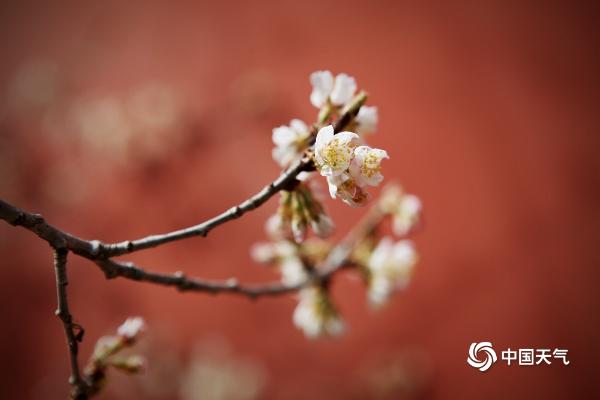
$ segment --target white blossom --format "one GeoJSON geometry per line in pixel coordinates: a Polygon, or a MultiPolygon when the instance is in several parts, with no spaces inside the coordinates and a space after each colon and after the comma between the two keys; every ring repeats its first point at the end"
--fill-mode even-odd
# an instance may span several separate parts
{"type": "MultiPolygon", "coordinates": [[[[373,149],[367,146],[361,146],[354,148],[350,157],[350,161],[347,165],[347,169],[341,170],[346,166],[347,154],[344,150],[338,150],[342,146],[339,142],[332,145],[333,141],[326,142],[330,135],[327,135],[323,141],[326,145],[321,147],[321,152],[327,156],[326,158],[322,154],[316,163],[320,166],[321,174],[327,177],[327,181],[331,198],[339,198],[346,203],[352,206],[363,206],[367,201],[369,196],[366,190],[366,186],[377,186],[383,179],[381,172],[381,161],[385,158],[389,158],[386,151],[378,149],[373,149]],[[336,157],[342,160],[335,163],[336,168],[330,167],[327,163],[332,164],[330,160],[336,157]],[[328,156],[332,152],[335,156],[328,156]],[[341,157],[336,155],[341,153],[341,157]],[[332,146],[333,150],[328,147],[332,146]]],[[[353,143],[351,143],[345,147],[352,148],[353,143]]],[[[315,152],[316,159],[319,152],[315,152]]]]}
{"type": "Polygon", "coordinates": [[[310,75],[310,81],[313,88],[310,96],[310,100],[312,105],[318,108],[322,107],[328,100],[331,93],[333,89],[334,84],[334,80],[333,76],[330,71],[316,71],[310,75]]]}
{"type": "Polygon", "coordinates": [[[317,135],[315,143],[315,157],[319,171],[322,176],[337,176],[343,174],[348,168],[352,159],[354,150],[356,146],[359,137],[356,133],[350,132],[342,132],[335,134],[333,126],[329,125],[320,129],[317,135]]]}
{"type": "Polygon", "coordinates": [[[368,294],[370,303],[375,306],[379,306],[386,302],[394,290],[402,289],[408,284],[414,266],[417,260],[417,256],[411,241],[403,240],[394,243],[390,237],[384,237],[378,244],[371,255],[367,264],[367,268],[370,274],[368,294]]]}
{"type": "MultiPolygon", "coordinates": [[[[309,181],[310,178],[315,174],[314,172],[302,171],[301,172],[297,174],[296,179],[302,182],[309,181]]],[[[312,190],[312,185],[311,188],[312,190]]]]}
{"type": "Polygon", "coordinates": [[[385,158],[390,158],[385,150],[375,149],[365,146],[360,146],[354,149],[354,156],[349,167],[350,174],[351,176],[359,187],[376,186],[380,184],[383,179],[383,175],[381,173],[381,161],[385,158]]]}
{"type": "Polygon", "coordinates": [[[336,76],[334,83],[333,89],[330,96],[330,100],[334,105],[339,106],[347,104],[353,97],[357,87],[356,83],[354,78],[344,73],[341,73],[336,76]]]}
{"type": "Polygon", "coordinates": [[[307,338],[315,338],[321,336],[340,336],[345,330],[345,324],[333,307],[326,293],[322,289],[314,288],[305,288],[300,291],[300,300],[293,314],[293,321],[296,327],[302,330],[307,338]]]}
{"type": "Polygon", "coordinates": [[[330,196],[334,198],[338,197],[351,206],[363,206],[368,199],[367,186],[377,186],[383,179],[381,172],[381,161],[389,157],[386,151],[365,146],[357,146],[359,136],[352,132],[341,132],[335,135],[333,126],[329,125],[320,129],[317,135],[315,143],[315,161],[317,168],[321,175],[327,178],[330,196]]]}
{"type": "Polygon", "coordinates": [[[117,333],[120,336],[129,340],[135,339],[141,332],[145,330],[146,327],[144,319],[140,317],[130,317],[118,328],[117,333]]]}
{"type": "Polygon", "coordinates": [[[335,225],[330,217],[324,213],[320,213],[317,218],[311,219],[310,223],[312,229],[317,236],[321,238],[326,238],[330,236],[333,232],[335,228],[335,225]]]}
{"type": "Polygon", "coordinates": [[[344,73],[340,73],[334,78],[330,71],[318,71],[311,74],[310,81],[313,88],[310,97],[311,104],[317,108],[321,108],[329,101],[335,106],[342,106],[348,103],[352,98],[356,90],[357,86],[354,78],[344,73]]]}
{"type": "Polygon", "coordinates": [[[290,257],[295,257],[297,254],[296,246],[287,240],[279,240],[275,242],[269,242],[257,243],[252,246],[250,251],[252,259],[260,263],[271,263],[290,257]]]}
{"type": "Polygon", "coordinates": [[[377,128],[378,120],[378,111],[377,107],[373,106],[369,106],[363,105],[359,110],[358,114],[355,118],[357,132],[361,135],[372,133],[376,132],[377,128]]]}
{"type": "Polygon", "coordinates": [[[354,180],[347,173],[336,176],[328,176],[327,179],[330,196],[333,198],[339,198],[348,205],[355,207],[359,207],[365,205],[369,198],[369,194],[362,187],[358,186],[354,180]]]}
{"type": "Polygon", "coordinates": [[[315,234],[322,238],[328,237],[334,231],[334,224],[327,214],[321,202],[320,195],[320,189],[315,181],[305,181],[300,182],[292,191],[281,191],[281,195],[280,204],[276,216],[271,217],[267,222],[267,231],[273,239],[278,239],[285,238],[292,239],[298,243],[302,243],[306,238],[308,231],[308,227],[312,228],[315,234]]]}
{"type": "Polygon", "coordinates": [[[420,212],[422,207],[420,199],[416,196],[412,195],[404,195],[401,201],[398,209],[393,218],[393,227],[394,233],[400,236],[406,235],[418,221],[420,212]]]}
{"type": "Polygon", "coordinates": [[[269,263],[275,260],[277,256],[277,254],[275,250],[275,246],[271,243],[257,243],[251,246],[250,253],[252,259],[259,263],[269,263]]]}
{"type": "Polygon", "coordinates": [[[286,240],[280,240],[273,243],[258,243],[252,246],[251,251],[251,256],[255,261],[266,264],[273,263],[277,265],[280,273],[282,283],[286,285],[293,286],[300,284],[308,280],[308,275],[299,254],[297,246],[286,240]]]}
{"type": "Polygon", "coordinates": [[[295,257],[287,257],[282,260],[280,266],[279,266],[281,274],[281,280],[284,285],[293,286],[301,284],[307,281],[309,278],[303,263],[298,257],[294,256],[295,257]]]}
{"type": "Polygon", "coordinates": [[[281,217],[278,213],[274,214],[268,218],[265,224],[265,230],[269,237],[274,240],[278,240],[284,237],[284,229],[283,222],[281,217]]]}
{"type": "Polygon", "coordinates": [[[293,119],[288,126],[281,126],[273,129],[272,135],[272,139],[276,147],[272,151],[272,158],[282,167],[286,167],[295,159],[300,156],[305,146],[305,141],[309,135],[309,128],[304,122],[298,119],[293,119]]]}
{"type": "Polygon", "coordinates": [[[402,189],[396,185],[388,185],[382,193],[381,202],[383,209],[393,217],[393,229],[395,234],[399,236],[404,236],[410,232],[419,221],[420,215],[422,208],[422,204],[420,200],[417,196],[410,194],[405,194],[402,189]]]}
{"type": "Polygon", "coordinates": [[[130,373],[137,373],[145,371],[148,363],[145,357],[137,355],[134,355],[126,357],[119,357],[111,358],[107,361],[110,365],[114,367],[130,373]]]}

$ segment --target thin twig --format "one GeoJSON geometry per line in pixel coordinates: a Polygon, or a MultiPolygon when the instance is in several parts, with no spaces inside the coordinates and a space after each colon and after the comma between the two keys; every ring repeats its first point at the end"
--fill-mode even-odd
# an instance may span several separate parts
{"type": "MultiPolygon", "coordinates": [[[[274,181],[256,194],[238,205],[211,219],[200,224],[161,235],[153,235],[140,239],[113,244],[106,244],[96,240],[85,240],[70,234],[46,222],[41,215],[30,213],[0,199],[0,218],[15,226],[20,226],[31,231],[55,248],[64,248],[95,262],[102,270],[108,278],[118,277],[176,287],[182,291],[196,291],[214,293],[237,293],[253,298],[261,296],[272,296],[292,292],[317,280],[326,278],[342,267],[352,248],[353,238],[349,237],[334,248],[319,270],[323,271],[304,284],[293,286],[287,286],[275,283],[257,286],[242,286],[235,280],[220,282],[185,277],[184,273],[167,274],[150,272],[131,263],[115,261],[109,258],[198,235],[205,235],[213,228],[226,222],[240,217],[247,212],[260,206],[276,193],[293,185],[298,173],[314,168],[310,153],[316,134],[316,125],[311,133],[308,153],[274,181]]],[[[366,94],[362,91],[342,114],[334,126],[334,131],[339,132],[347,126],[366,100],[366,94]]]]}
{"type": "Polygon", "coordinates": [[[253,196],[238,205],[233,207],[213,218],[194,226],[163,234],[153,235],[138,239],[114,244],[108,244],[100,245],[99,251],[103,257],[112,257],[130,253],[141,250],[158,246],[163,244],[196,236],[201,236],[205,237],[212,229],[229,221],[239,218],[246,213],[259,207],[279,191],[284,190],[292,185],[299,173],[303,171],[308,171],[312,169],[312,160],[308,157],[304,157],[296,162],[293,166],[275,180],[253,196]]]}
{"type": "Polygon", "coordinates": [[[242,285],[234,278],[224,281],[213,281],[187,277],[181,272],[170,274],[153,272],[129,262],[120,262],[109,259],[107,260],[97,260],[96,263],[103,271],[108,278],[122,277],[126,279],[174,287],[181,291],[200,292],[205,292],[214,294],[225,293],[239,294],[253,299],[258,297],[273,296],[292,292],[300,289],[303,285],[288,286],[277,283],[273,283],[258,285],[242,285]]]}
{"type": "Polygon", "coordinates": [[[346,235],[347,236],[332,248],[324,262],[319,265],[320,274],[323,279],[326,279],[335,273],[347,263],[352,253],[356,246],[379,226],[383,219],[387,215],[378,202],[373,204],[366,214],[350,232],[346,235]]]}
{"type": "MultiPolygon", "coordinates": [[[[158,246],[162,244],[195,236],[206,236],[213,228],[231,220],[239,218],[247,212],[255,209],[264,203],[279,191],[284,190],[296,181],[296,177],[300,172],[313,170],[314,166],[310,152],[316,136],[318,126],[314,126],[309,136],[308,149],[307,153],[274,181],[259,192],[245,201],[213,218],[197,225],[165,234],[153,235],[138,239],[112,244],[100,244],[100,252],[107,258],[122,255],[149,248],[158,246]]],[[[334,132],[338,133],[347,127],[366,101],[368,95],[364,92],[360,92],[346,108],[334,125],[334,132]]]]}
{"type": "MultiPolygon", "coordinates": [[[[214,228],[227,222],[238,218],[263,204],[279,191],[295,186],[297,174],[314,169],[311,153],[318,126],[314,126],[312,130],[308,144],[309,148],[303,157],[297,161],[276,179],[250,198],[220,214],[202,223],[164,234],[152,235],[139,239],[110,244],[95,240],[85,240],[63,231],[47,223],[41,215],[29,213],[0,199],[0,218],[15,226],[21,226],[35,233],[54,247],[65,247],[74,253],[91,260],[106,259],[161,245],[167,243],[196,236],[205,236],[214,228]]],[[[361,91],[346,108],[334,125],[334,132],[340,132],[351,122],[367,99],[366,93],[361,91]]]]}
{"type": "Polygon", "coordinates": [[[68,345],[71,368],[71,376],[68,382],[73,386],[72,399],[82,400],[87,399],[86,388],[87,386],[81,375],[78,363],[78,335],[75,331],[82,328],[75,324],[69,310],[67,295],[67,290],[68,280],[66,268],[68,251],[66,248],[56,248],[54,252],[54,263],[56,279],[57,297],[58,306],[56,312],[56,314],[62,321],[68,345]]]}
{"type": "MultiPolygon", "coordinates": [[[[58,304],[56,315],[62,320],[68,346],[71,368],[71,377],[69,381],[73,388],[71,395],[72,399],[85,400],[96,392],[81,374],[78,363],[78,343],[81,339],[83,332],[82,328],[74,322],[69,310],[67,295],[68,278],[66,268],[69,251],[95,262],[108,278],[123,277],[127,279],[175,287],[179,290],[215,293],[223,292],[240,294],[252,298],[290,293],[312,284],[322,284],[328,282],[332,275],[348,264],[348,259],[354,245],[377,225],[383,215],[376,205],[357,229],[338,245],[333,248],[326,259],[305,282],[294,286],[288,286],[277,283],[253,286],[240,285],[235,279],[219,282],[188,278],[183,273],[167,274],[147,271],[131,263],[115,261],[110,258],[195,236],[205,236],[214,228],[229,221],[239,218],[246,213],[262,205],[278,192],[284,190],[292,190],[298,182],[297,177],[300,172],[315,170],[312,154],[317,131],[325,120],[325,116],[311,130],[304,155],[276,179],[253,196],[213,218],[199,224],[164,234],[148,236],[140,239],[111,244],[106,244],[97,240],[85,240],[70,234],[46,222],[41,215],[30,213],[0,199],[0,218],[13,226],[20,226],[29,230],[48,243],[55,249],[54,256],[58,304]]],[[[360,92],[343,111],[334,125],[334,132],[340,132],[352,121],[366,100],[366,93],[360,92]]]]}
{"type": "Polygon", "coordinates": [[[244,295],[252,299],[260,297],[269,297],[294,292],[312,284],[317,284],[329,279],[340,270],[349,264],[350,255],[357,244],[371,233],[381,222],[386,215],[379,204],[374,204],[351,232],[341,241],[332,248],[325,260],[313,269],[314,273],[306,281],[296,285],[287,285],[276,283],[257,285],[240,285],[235,278],[223,282],[203,280],[187,277],[181,272],[170,274],[152,272],[129,262],[120,262],[112,260],[97,260],[96,262],[104,272],[107,278],[123,277],[127,279],[174,287],[181,291],[207,292],[212,294],[227,293],[244,295]]]}

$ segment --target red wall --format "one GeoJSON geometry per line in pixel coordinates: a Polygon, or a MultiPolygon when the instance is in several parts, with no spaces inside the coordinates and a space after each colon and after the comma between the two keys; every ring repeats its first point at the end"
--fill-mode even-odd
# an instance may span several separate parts
{"type": "MultiPolygon", "coordinates": [[[[87,329],[81,356],[84,361],[97,337],[110,331],[129,315],[143,315],[150,329],[141,349],[151,361],[145,378],[124,378],[114,373],[104,398],[175,398],[176,374],[189,363],[199,343],[227,342],[230,357],[262,366],[263,399],[376,399],[382,386],[386,398],[469,399],[582,398],[593,389],[598,349],[598,204],[598,43],[593,9],[576,3],[470,2],[436,5],[422,3],[289,1],[162,5],[113,1],[87,5],[25,2],[0,5],[0,195],[83,237],[118,241],[198,223],[247,197],[279,173],[270,156],[270,129],[297,116],[309,122],[316,116],[308,101],[308,74],[318,68],[350,73],[370,94],[370,103],[379,106],[381,125],[371,144],[388,150],[392,158],[384,165],[387,180],[398,180],[424,200],[426,228],[415,238],[421,257],[412,286],[379,313],[371,313],[365,305],[363,286],[350,276],[339,276],[332,292],[351,328],[342,340],[309,342],[291,324],[294,297],[251,301],[229,296],[196,295],[120,280],[106,281],[92,263],[72,257],[70,294],[74,316],[87,329]],[[522,367],[499,364],[483,375],[465,363],[470,342],[491,340],[496,348],[567,348],[571,365],[522,367]],[[150,128],[118,110],[149,82],[161,85],[176,99],[169,114],[150,128]],[[80,115],[91,118],[91,133],[82,134],[80,115]],[[92,118],[78,107],[93,107],[92,118]]],[[[61,323],[54,317],[55,291],[50,248],[28,232],[0,223],[0,300],[2,315],[0,393],[2,398],[64,398],[68,365],[61,323]]],[[[177,271],[208,278],[237,277],[246,283],[276,279],[276,275],[249,260],[248,246],[263,239],[262,222],[275,210],[276,200],[265,207],[202,237],[128,257],[154,270],[177,271]]],[[[328,206],[342,233],[364,212],[331,200],[328,206]]]]}

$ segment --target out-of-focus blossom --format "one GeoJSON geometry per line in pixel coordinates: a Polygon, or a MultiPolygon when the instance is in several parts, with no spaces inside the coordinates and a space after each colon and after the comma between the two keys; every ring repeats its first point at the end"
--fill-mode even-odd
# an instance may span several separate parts
{"type": "Polygon", "coordinates": [[[371,304],[375,306],[379,306],[385,303],[394,291],[405,287],[409,282],[413,268],[417,260],[417,256],[411,241],[403,240],[394,243],[390,237],[384,237],[377,245],[368,261],[367,267],[369,279],[368,297],[371,304]]]}
{"type": "Polygon", "coordinates": [[[306,282],[309,278],[308,274],[302,261],[297,257],[288,257],[283,259],[280,265],[281,280],[284,285],[292,286],[299,285],[306,282]]]}
{"type": "Polygon", "coordinates": [[[335,309],[325,290],[318,288],[312,287],[301,290],[300,295],[300,300],[293,314],[293,321],[296,327],[303,331],[305,336],[312,339],[321,336],[340,336],[345,330],[345,324],[335,309]]]}
{"type": "Polygon", "coordinates": [[[131,373],[139,373],[145,371],[147,368],[147,361],[144,357],[137,355],[122,357],[115,357],[109,360],[107,364],[123,371],[131,373]]]}
{"type": "Polygon", "coordinates": [[[251,251],[251,256],[255,261],[266,264],[276,264],[281,274],[281,280],[285,285],[294,286],[306,282],[309,278],[300,256],[298,246],[284,239],[278,241],[270,243],[258,243],[252,246],[251,251]]]}
{"type": "Polygon", "coordinates": [[[301,155],[306,146],[306,140],[309,135],[309,128],[304,122],[298,119],[293,119],[288,126],[281,126],[273,129],[272,135],[272,139],[276,147],[272,151],[272,158],[282,167],[286,167],[293,161],[301,155]]]}
{"type": "Polygon", "coordinates": [[[401,236],[407,234],[418,221],[420,212],[422,207],[420,199],[414,195],[405,195],[402,199],[396,213],[394,214],[393,227],[395,233],[401,236]]]}
{"type": "Polygon", "coordinates": [[[228,343],[218,337],[198,344],[191,354],[189,368],[181,374],[180,381],[179,395],[173,395],[166,398],[175,398],[183,400],[250,400],[261,399],[265,397],[263,393],[268,377],[265,367],[257,360],[239,356],[232,351],[228,343]]]}
{"type": "Polygon", "coordinates": [[[316,107],[320,108],[327,104],[328,100],[333,105],[338,107],[346,104],[351,100],[356,90],[357,86],[354,78],[344,73],[340,73],[334,78],[330,71],[316,71],[310,75],[310,81],[313,88],[310,97],[311,104],[316,107]]]}
{"type": "Polygon", "coordinates": [[[100,337],[96,343],[91,357],[88,363],[83,370],[86,382],[88,383],[91,393],[96,393],[102,389],[106,382],[106,373],[110,366],[130,373],[136,373],[144,371],[146,367],[146,358],[136,355],[122,355],[122,350],[132,347],[136,343],[136,339],[145,328],[145,321],[140,317],[129,317],[117,330],[117,335],[106,336],[100,337]]]}
{"type": "Polygon", "coordinates": [[[120,336],[128,340],[132,340],[136,339],[138,335],[144,331],[146,327],[144,319],[140,317],[130,317],[118,328],[117,333],[120,336]]]}
{"type": "Polygon", "coordinates": [[[404,236],[410,232],[419,221],[422,205],[420,200],[417,196],[410,194],[405,194],[399,186],[395,185],[389,185],[383,191],[381,199],[381,204],[384,210],[393,216],[393,229],[395,234],[399,236],[404,236]]]}
{"type": "Polygon", "coordinates": [[[106,97],[104,98],[79,100],[74,102],[69,110],[70,122],[80,136],[84,145],[90,150],[99,151],[109,154],[112,159],[117,158],[123,158],[127,155],[128,144],[131,138],[134,134],[134,126],[128,118],[126,110],[121,99],[117,97],[106,97]]]}
{"type": "Polygon", "coordinates": [[[360,109],[358,113],[355,118],[356,128],[357,132],[362,136],[363,135],[372,133],[376,132],[377,128],[378,120],[378,111],[377,107],[373,106],[369,106],[363,105],[360,109]]]}
{"type": "Polygon", "coordinates": [[[298,244],[306,239],[307,231],[309,225],[316,235],[323,238],[328,237],[332,232],[334,228],[333,222],[327,214],[318,197],[314,191],[315,184],[308,182],[301,182],[291,191],[282,191],[280,203],[276,219],[269,219],[269,229],[271,234],[275,236],[290,237],[294,239],[298,244]]]}
{"type": "MultiPolygon", "coordinates": [[[[130,117],[135,128],[140,131],[153,131],[173,129],[181,117],[182,110],[178,94],[175,89],[165,83],[157,82],[152,82],[135,89],[127,103],[127,110],[130,117]]],[[[148,135],[140,132],[140,136],[149,137],[148,135]]]]}

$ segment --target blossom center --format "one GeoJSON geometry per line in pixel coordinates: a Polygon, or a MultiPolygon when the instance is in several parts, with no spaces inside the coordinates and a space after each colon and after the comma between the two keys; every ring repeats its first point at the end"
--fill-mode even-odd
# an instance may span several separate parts
{"type": "Polygon", "coordinates": [[[360,168],[361,174],[369,178],[370,178],[377,174],[381,172],[381,166],[380,159],[375,153],[370,153],[365,156],[362,164],[360,168]]]}
{"type": "Polygon", "coordinates": [[[325,164],[335,169],[340,168],[346,167],[349,163],[352,157],[353,151],[353,147],[347,143],[341,143],[339,139],[335,138],[321,151],[321,155],[323,159],[325,164]]]}

